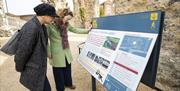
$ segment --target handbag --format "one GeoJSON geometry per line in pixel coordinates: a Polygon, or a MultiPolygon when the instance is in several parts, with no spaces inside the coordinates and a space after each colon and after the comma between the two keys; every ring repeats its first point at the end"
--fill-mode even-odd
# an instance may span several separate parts
{"type": "Polygon", "coordinates": [[[11,55],[9,56],[15,55],[16,51],[18,47],[18,42],[21,36],[20,30],[19,30],[15,32],[5,45],[3,45],[3,46],[0,50],[6,54],[11,55]]]}

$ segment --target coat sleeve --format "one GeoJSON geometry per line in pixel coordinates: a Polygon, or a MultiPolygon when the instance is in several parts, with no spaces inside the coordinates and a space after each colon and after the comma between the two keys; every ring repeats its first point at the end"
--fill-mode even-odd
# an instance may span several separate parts
{"type": "Polygon", "coordinates": [[[86,29],[76,28],[73,27],[69,24],[67,28],[67,30],[74,33],[83,34],[88,34],[90,32],[86,29]]]}
{"type": "Polygon", "coordinates": [[[27,29],[28,28],[24,29],[23,30],[23,27],[21,31],[23,32],[18,45],[18,48],[15,55],[15,65],[16,71],[21,72],[23,71],[25,66],[27,62],[30,58],[33,51],[33,49],[37,41],[36,36],[37,38],[37,30],[29,29],[31,28],[27,29]]]}

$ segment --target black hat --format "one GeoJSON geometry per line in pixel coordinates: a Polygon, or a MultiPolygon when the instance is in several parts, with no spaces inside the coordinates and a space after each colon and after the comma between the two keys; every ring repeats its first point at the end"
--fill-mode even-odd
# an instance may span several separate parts
{"type": "Polygon", "coordinates": [[[44,3],[40,4],[34,8],[34,10],[37,16],[46,16],[44,15],[55,17],[59,17],[56,13],[56,11],[54,7],[48,4],[44,3]]]}

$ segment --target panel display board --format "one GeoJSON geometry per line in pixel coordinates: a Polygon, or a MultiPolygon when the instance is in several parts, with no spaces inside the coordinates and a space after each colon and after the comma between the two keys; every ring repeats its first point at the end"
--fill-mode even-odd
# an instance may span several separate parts
{"type": "Polygon", "coordinates": [[[88,36],[88,37],[78,59],[78,62],[92,75],[110,91],[135,91],[137,88],[142,76],[147,64],[153,50],[155,44],[158,37],[160,27],[161,13],[160,11],[156,11],[152,12],[148,12],[131,14],[123,15],[98,18],[93,21],[93,23],[96,27],[96,29],[92,29],[88,36]]]}
{"type": "Polygon", "coordinates": [[[92,30],[89,34],[88,38],[85,44],[84,48],[83,48],[79,57],[79,62],[100,82],[110,91],[124,91],[128,89],[128,91],[135,91],[141,78],[151,53],[157,37],[157,34],[142,33],[132,32],[114,31],[110,30],[106,30],[92,29],[92,30]]]}

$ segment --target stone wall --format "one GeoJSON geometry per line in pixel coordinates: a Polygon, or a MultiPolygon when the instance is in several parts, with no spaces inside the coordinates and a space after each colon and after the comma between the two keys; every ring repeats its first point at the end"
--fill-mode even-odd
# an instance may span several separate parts
{"type": "Polygon", "coordinates": [[[15,34],[13,33],[22,27],[22,25],[27,21],[20,19],[20,17],[16,17],[6,16],[3,20],[2,22],[1,20],[2,25],[0,27],[0,37],[9,37],[13,34],[15,34]]]}
{"type": "Polygon", "coordinates": [[[75,19],[75,26],[82,25],[79,27],[86,27],[86,24],[91,22],[92,18],[96,15],[95,10],[95,6],[96,0],[74,0],[74,9],[75,13],[74,11],[75,16],[74,21],[75,19]]]}

